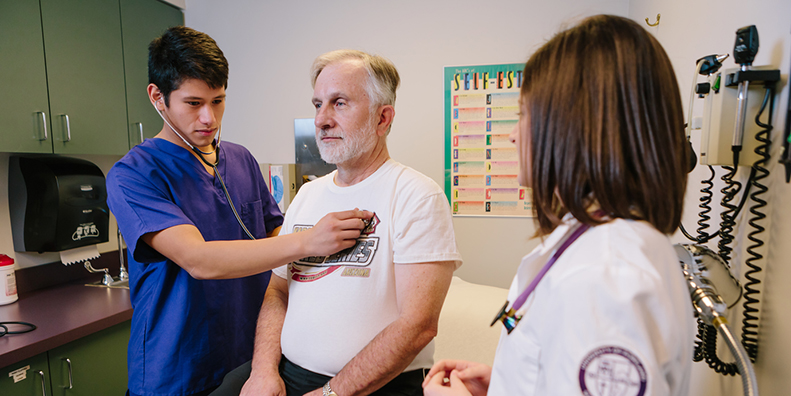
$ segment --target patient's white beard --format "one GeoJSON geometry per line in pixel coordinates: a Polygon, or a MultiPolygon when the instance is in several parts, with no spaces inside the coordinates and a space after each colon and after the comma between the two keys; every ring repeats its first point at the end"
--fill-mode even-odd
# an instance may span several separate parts
{"type": "Polygon", "coordinates": [[[374,131],[375,127],[374,120],[371,120],[367,125],[360,128],[355,132],[342,135],[342,139],[338,141],[324,142],[321,139],[322,136],[334,136],[322,130],[319,133],[316,138],[317,143],[320,153],[322,159],[329,164],[338,164],[346,162],[355,158],[365,153],[371,152],[376,145],[378,137],[374,131]]]}

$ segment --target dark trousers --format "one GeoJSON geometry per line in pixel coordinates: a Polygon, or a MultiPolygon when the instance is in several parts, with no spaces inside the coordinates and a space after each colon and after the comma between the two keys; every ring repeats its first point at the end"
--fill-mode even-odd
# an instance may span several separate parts
{"type": "MultiPolygon", "coordinates": [[[[280,374],[285,384],[288,396],[301,396],[316,389],[321,388],[331,377],[313,372],[294,364],[282,356],[279,368],[280,374]]],[[[422,383],[427,369],[419,369],[402,373],[378,390],[371,394],[375,396],[422,396],[422,383]]],[[[238,396],[244,384],[250,376],[251,370],[251,360],[227,374],[222,383],[210,396],[238,396]]]]}

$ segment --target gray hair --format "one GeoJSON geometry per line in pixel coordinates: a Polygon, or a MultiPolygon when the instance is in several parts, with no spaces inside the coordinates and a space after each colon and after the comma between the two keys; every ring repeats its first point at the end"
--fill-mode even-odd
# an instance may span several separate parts
{"type": "Polygon", "coordinates": [[[365,89],[371,101],[370,107],[372,112],[378,107],[382,105],[389,105],[394,106],[396,98],[396,91],[400,83],[400,78],[397,70],[395,66],[390,60],[378,55],[371,55],[362,51],[345,49],[332,51],[319,56],[315,59],[311,68],[311,83],[314,88],[317,79],[322,70],[329,65],[340,61],[351,60],[358,60],[362,63],[368,75],[368,80],[365,85],[365,89]]]}

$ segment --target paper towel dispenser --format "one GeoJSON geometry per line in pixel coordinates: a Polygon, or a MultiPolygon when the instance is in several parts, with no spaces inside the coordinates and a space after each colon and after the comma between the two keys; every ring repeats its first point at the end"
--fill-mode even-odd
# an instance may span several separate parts
{"type": "Polygon", "coordinates": [[[52,155],[24,156],[11,155],[9,163],[9,203],[14,249],[21,252],[56,252],[101,243],[108,241],[109,211],[106,202],[107,195],[104,174],[96,165],[86,160],[52,155]]]}

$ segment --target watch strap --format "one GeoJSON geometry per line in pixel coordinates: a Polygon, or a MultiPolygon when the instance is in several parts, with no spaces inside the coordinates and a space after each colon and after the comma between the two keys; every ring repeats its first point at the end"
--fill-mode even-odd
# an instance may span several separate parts
{"type": "Polygon", "coordinates": [[[339,396],[331,389],[330,382],[329,380],[323,387],[322,389],[323,391],[323,396],[339,396]]]}

